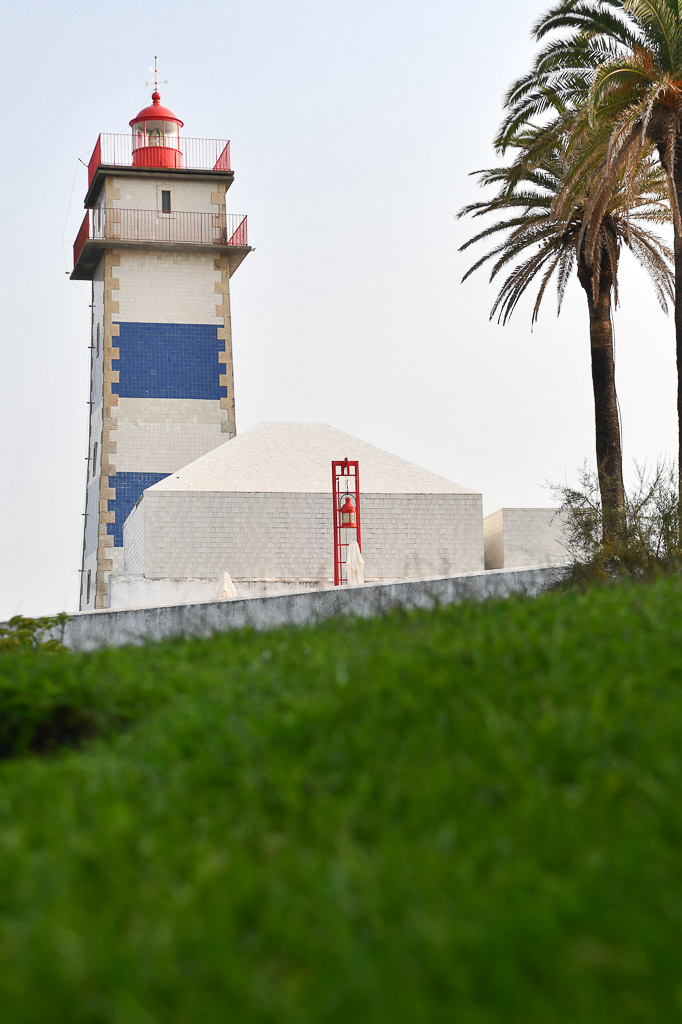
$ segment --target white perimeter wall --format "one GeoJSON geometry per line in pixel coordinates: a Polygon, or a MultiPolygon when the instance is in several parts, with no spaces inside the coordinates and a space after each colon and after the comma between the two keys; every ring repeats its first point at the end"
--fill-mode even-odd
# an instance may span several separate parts
{"type": "MultiPolygon", "coordinates": [[[[170,606],[218,601],[219,578],[197,579],[153,579],[135,576],[113,576],[109,577],[109,609],[123,609],[170,606]]],[[[234,580],[238,599],[249,599],[276,596],[287,593],[321,589],[330,586],[329,580],[300,581],[234,580]]]]}
{"type": "MultiPolygon", "coordinates": [[[[332,617],[351,615],[367,618],[385,614],[392,608],[423,608],[506,597],[513,593],[535,596],[560,578],[561,571],[553,568],[526,569],[471,573],[453,577],[352,587],[331,587],[308,593],[291,593],[262,600],[227,600],[173,607],[149,607],[132,611],[101,611],[76,614],[66,626],[62,640],[73,650],[88,651],[103,647],[159,641],[168,637],[193,636],[211,637],[217,633],[246,627],[265,630],[294,624],[298,626],[316,623],[332,617]]],[[[60,630],[54,634],[62,639],[60,630]]]]}
{"type": "MultiPolygon", "coordinates": [[[[142,573],[148,577],[216,577],[226,570],[235,578],[331,579],[333,575],[333,549],[331,499],[329,494],[200,492],[178,493],[149,489],[124,526],[125,572],[142,573]],[[144,543],[138,537],[144,530],[144,543]]],[[[396,579],[481,570],[484,566],[481,495],[469,494],[378,494],[362,496],[362,548],[367,579],[396,579]]]]}

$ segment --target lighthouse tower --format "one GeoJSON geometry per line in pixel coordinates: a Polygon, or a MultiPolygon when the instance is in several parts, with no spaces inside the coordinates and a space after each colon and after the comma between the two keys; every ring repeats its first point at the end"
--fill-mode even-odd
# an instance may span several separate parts
{"type": "Polygon", "coordinates": [[[145,489],[236,435],[230,312],[230,278],[249,251],[246,217],[226,211],[226,194],[233,181],[229,141],[183,137],[183,122],[164,105],[156,87],[150,104],[130,121],[131,134],[100,134],[89,164],[84,220],[75,242],[73,280],[92,280],[91,374],[88,473],[80,600],[81,610],[108,606],[109,575],[123,571],[123,524],[145,489]]]}

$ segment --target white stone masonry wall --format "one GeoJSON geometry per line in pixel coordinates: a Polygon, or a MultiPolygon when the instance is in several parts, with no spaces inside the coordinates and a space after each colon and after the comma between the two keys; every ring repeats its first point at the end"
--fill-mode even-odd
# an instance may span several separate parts
{"type": "Polygon", "coordinates": [[[504,567],[504,529],[503,510],[501,509],[485,517],[483,525],[485,569],[498,569],[504,567]]]}
{"type": "Polygon", "coordinates": [[[568,557],[563,535],[565,520],[554,508],[504,508],[487,517],[484,522],[485,552],[485,569],[509,568],[538,565],[557,565],[566,564],[568,557]]]}
{"type": "Polygon", "coordinates": [[[136,574],[145,575],[145,560],[144,501],[138,501],[126,520],[123,530],[124,572],[131,575],[136,574]]]}
{"type": "Polygon", "coordinates": [[[117,449],[115,460],[117,472],[145,472],[153,465],[155,473],[172,473],[224,442],[225,413],[221,410],[219,400],[125,398],[120,398],[116,411],[117,429],[116,433],[117,449]]]}
{"type": "Polygon", "coordinates": [[[117,322],[163,323],[223,325],[223,318],[217,315],[216,308],[219,301],[215,287],[221,280],[221,273],[215,270],[215,253],[120,250],[120,264],[114,271],[119,281],[119,288],[112,297],[119,302],[119,311],[115,317],[117,322]]]}
{"type": "MultiPolygon", "coordinates": [[[[236,578],[331,578],[333,574],[333,548],[331,498],[329,494],[197,492],[178,493],[150,490],[141,499],[145,507],[145,576],[150,577],[216,577],[225,570],[236,578]]],[[[480,494],[363,495],[361,507],[362,547],[368,579],[395,579],[483,569],[483,538],[480,494]]]]}
{"type": "Polygon", "coordinates": [[[113,179],[113,185],[120,190],[120,198],[112,199],[110,206],[117,209],[152,210],[161,211],[161,190],[171,191],[171,214],[165,215],[172,217],[174,211],[180,211],[216,214],[219,210],[219,206],[211,202],[212,192],[215,188],[215,183],[210,181],[190,181],[172,177],[158,178],[146,175],[142,177],[121,177],[113,179]]]}

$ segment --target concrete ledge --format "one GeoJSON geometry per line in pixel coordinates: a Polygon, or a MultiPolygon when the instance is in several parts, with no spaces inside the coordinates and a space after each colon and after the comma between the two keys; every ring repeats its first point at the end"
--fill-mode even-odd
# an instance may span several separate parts
{"type": "Polygon", "coordinates": [[[325,590],[305,591],[266,598],[225,600],[206,603],[138,609],[92,611],[76,613],[66,628],[64,642],[75,651],[90,651],[106,646],[138,645],[173,637],[192,636],[204,637],[246,627],[263,630],[289,625],[308,625],[333,617],[351,615],[365,618],[383,614],[394,608],[431,608],[435,606],[506,597],[513,594],[536,596],[560,577],[562,568],[555,566],[538,566],[511,570],[497,570],[384,584],[371,584],[358,587],[333,587],[325,590]]]}

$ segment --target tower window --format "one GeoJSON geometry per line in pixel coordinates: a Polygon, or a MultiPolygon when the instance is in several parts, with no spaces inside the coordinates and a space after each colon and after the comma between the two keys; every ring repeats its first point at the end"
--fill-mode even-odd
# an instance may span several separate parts
{"type": "Polygon", "coordinates": [[[96,329],[96,356],[98,357],[100,353],[100,325],[98,322],[96,329]]]}
{"type": "Polygon", "coordinates": [[[161,190],[161,212],[166,213],[171,213],[171,194],[170,190],[161,190]]]}
{"type": "Polygon", "coordinates": [[[93,446],[92,469],[92,475],[95,476],[97,469],[97,463],[98,445],[96,441],[93,446]]]}
{"type": "Polygon", "coordinates": [[[86,595],[86,604],[90,602],[91,584],[91,570],[88,570],[87,574],[86,595]]]}

